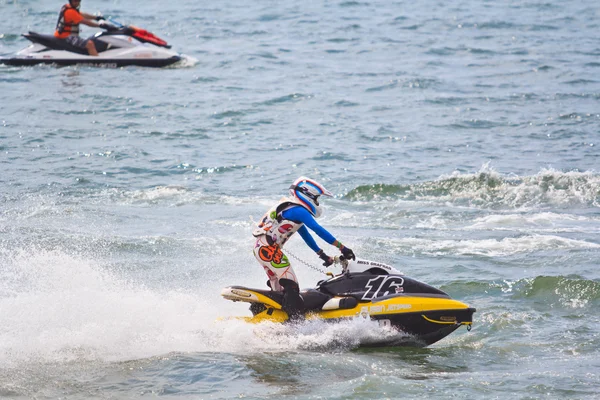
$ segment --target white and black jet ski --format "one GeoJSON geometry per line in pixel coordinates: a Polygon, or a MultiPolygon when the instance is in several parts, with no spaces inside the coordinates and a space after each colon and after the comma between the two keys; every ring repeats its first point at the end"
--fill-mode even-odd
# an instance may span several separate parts
{"type": "MultiPolygon", "coordinates": [[[[331,322],[355,318],[366,318],[377,321],[382,326],[388,327],[406,335],[369,344],[369,346],[377,346],[430,345],[442,339],[460,327],[465,326],[470,330],[475,309],[462,302],[453,299],[443,291],[404,275],[396,269],[386,264],[364,260],[345,260],[341,257],[336,257],[336,262],[342,264],[343,270],[341,274],[319,282],[316,288],[300,291],[304,301],[306,319],[320,319],[331,322]]],[[[288,320],[288,314],[282,310],[283,292],[249,288],[241,286],[231,286],[223,289],[221,294],[225,299],[250,303],[251,317],[238,317],[250,323],[260,323],[264,321],[283,323],[288,320]]]]}
{"type": "Polygon", "coordinates": [[[54,64],[62,66],[81,64],[102,67],[142,66],[147,67],[164,67],[176,63],[182,59],[182,55],[171,50],[166,41],[143,29],[133,26],[124,26],[112,20],[103,27],[107,31],[99,32],[88,39],[93,40],[99,55],[95,56],[88,55],[87,50],[72,46],[62,39],[57,39],[52,35],[30,32],[22,35],[33,43],[20,51],[13,57],[0,59],[0,64],[15,66],[28,66],[40,64],[54,64]]]}

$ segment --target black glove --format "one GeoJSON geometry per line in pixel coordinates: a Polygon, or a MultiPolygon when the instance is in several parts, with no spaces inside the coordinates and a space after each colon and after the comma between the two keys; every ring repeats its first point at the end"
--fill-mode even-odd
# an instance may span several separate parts
{"type": "Polygon", "coordinates": [[[325,252],[321,249],[317,254],[318,254],[320,258],[324,261],[323,266],[327,267],[333,264],[334,260],[332,257],[330,257],[324,253],[325,252]]]}
{"type": "Polygon", "coordinates": [[[351,249],[347,247],[343,246],[340,250],[345,259],[350,260],[354,260],[356,259],[355,255],[351,249]]]}
{"type": "Polygon", "coordinates": [[[105,20],[105,17],[101,15],[97,15],[95,18],[96,22],[97,21],[105,20]]]}

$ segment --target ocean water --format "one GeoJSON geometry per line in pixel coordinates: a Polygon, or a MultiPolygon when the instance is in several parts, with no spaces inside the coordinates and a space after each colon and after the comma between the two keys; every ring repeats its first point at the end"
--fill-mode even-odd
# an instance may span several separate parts
{"type": "MultiPolygon", "coordinates": [[[[309,1],[135,2],[83,0],[82,9],[152,30],[188,58],[174,68],[0,67],[0,397],[14,399],[128,399],[157,397],[179,399],[282,398],[297,399],[478,399],[592,399],[600,397],[600,74],[599,8],[588,1],[309,1]],[[327,200],[321,223],[360,257],[386,262],[476,308],[472,330],[461,329],[428,348],[363,348],[360,344],[386,333],[367,320],[334,325],[311,322],[295,328],[266,324],[253,326],[219,317],[250,315],[246,306],[221,299],[220,288],[233,284],[262,288],[267,278],[252,256],[252,223],[302,174],[318,180],[337,196],[327,200]]],[[[52,32],[61,3],[47,0],[0,0],[0,56],[8,57],[27,45],[20,34],[29,30],[52,32]]],[[[302,287],[310,287],[323,277],[318,258],[296,237],[287,245],[302,287]]]]}

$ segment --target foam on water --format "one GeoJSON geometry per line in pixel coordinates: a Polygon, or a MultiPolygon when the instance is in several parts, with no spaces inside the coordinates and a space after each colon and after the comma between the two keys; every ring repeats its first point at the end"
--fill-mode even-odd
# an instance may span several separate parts
{"type": "Polygon", "coordinates": [[[471,230],[504,230],[558,232],[580,232],[583,230],[587,233],[591,234],[598,233],[600,229],[598,226],[599,218],[548,212],[540,212],[542,213],[512,214],[495,214],[473,219],[472,224],[465,228],[471,230]]]}
{"type": "Polygon", "coordinates": [[[221,319],[221,317],[250,315],[246,304],[233,304],[223,299],[216,308],[210,296],[202,295],[201,289],[194,293],[189,291],[151,288],[119,276],[92,260],[58,251],[29,249],[2,254],[7,261],[0,273],[0,361],[7,367],[33,362],[67,362],[77,360],[122,361],[163,355],[175,352],[199,352],[250,353],[267,351],[312,350],[346,350],[385,338],[399,337],[403,334],[380,327],[377,323],[362,318],[338,324],[328,324],[321,321],[310,321],[298,326],[267,323],[255,325],[234,319],[221,319]]]}
{"type": "Polygon", "coordinates": [[[141,205],[162,204],[178,206],[194,204],[225,204],[232,205],[249,204],[267,206],[276,201],[276,197],[266,198],[246,197],[239,197],[209,193],[182,185],[176,186],[159,186],[136,190],[108,190],[101,194],[102,201],[112,201],[118,204],[136,204],[141,205]]]}
{"type": "Polygon", "coordinates": [[[196,58],[185,54],[181,54],[181,60],[165,68],[189,68],[193,67],[198,64],[199,60],[196,58]]]}
{"type": "Polygon", "coordinates": [[[142,284],[127,281],[102,268],[95,262],[57,251],[37,251],[30,249],[8,254],[8,263],[2,270],[0,308],[2,318],[0,354],[3,363],[8,364],[35,360],[56,361],[66,361],[76,359],[122,360],[163,354],[174,351],[207,350],[197,332],[202,330],[206,322],[216,318],[215,312],[196,294],[173,290],[156,291],[145,288],[142,284]]]}
{"type": "Polygon", "coordinates": [[[600,249],[600,244],[581,240],[565,238],[553,235],[524,235],[516,238],[510,237],[499,239],[478,239],[436,240],[419,238],[383,239],[376,239],[389,247],[401,252],[414,252],[439,256],[444,255],[477,255],[495,257],[549,250],[572,250],[600,249]]]}

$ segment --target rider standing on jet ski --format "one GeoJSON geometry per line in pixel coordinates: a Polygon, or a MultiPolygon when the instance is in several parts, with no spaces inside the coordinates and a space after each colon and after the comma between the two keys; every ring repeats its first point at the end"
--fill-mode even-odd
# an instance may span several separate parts
{"type": "Polygon", "coordinates": [[[93,40],[84,39],[79,37],[79,24],[82,24],[93,27],[101,27],[105,26],[104,17],[90,14],[79,11],[81,0],[69,0],[68,4],[63,5],[60,11],[56,29],[54,35],[56,38],[63,39],[72,46],[83,50],[87,50],[88,54],[92,56],[99,56],[93,40]],[[94,20],[102,22],[94,22],[94,20]]]}
{"type": "Polygon", "coordinates": [[[331,234],[317,223],[315,219],[321,216],[323,210],[318,200],[321,195],[332,197],[332,194],[316,181],[305,177],[300,177],[289,187],[290,198],[284,198],[267,212],[252,234],[257,238],[254,248],[254,254],[259,263],[263,266],[269,278],[268,284],[272,290],[284,292],[282,308],[293,321],[303,318],[304,302],[299,293],[298,280],[287,257],[282,252],[281,248],[294,233],[298,232],[310,248],[324,261],[323,266],[330,266],[333,262],[333,258],[325,254],[310,234],[307,227],[313,231],[326,242],[337,247],[347,259],[356,259],[353,251],[340,242],[331,234]]]}

